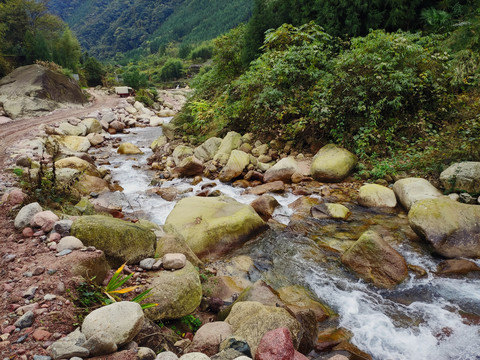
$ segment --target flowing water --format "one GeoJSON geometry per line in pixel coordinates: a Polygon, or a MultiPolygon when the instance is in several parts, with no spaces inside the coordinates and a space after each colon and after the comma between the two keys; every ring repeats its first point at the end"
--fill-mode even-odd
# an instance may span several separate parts
{"type": "MultiPolygon", "coordinates": [[[[353,215],[350,221],[319,220],[311,219],[289,222],[292,211],[287,206],[298,198],[292,194],[274,195],[281,205],[274,215],[276,220],[289,225],[283,230],[270,230],[257,239],[251,241],[232,255],[245,254],[251,256],[256,268],[249,273],[250,280],[264,279],[275,287],[293,284],[300,284],[315,292],[319,299],[339,313],[339,325],[353,332],[352,343],[379,360],[452,360],[480,360],[480,278],[466,277],[458,279],[434,276],[434,272],[441,259],[433,258],[423,244],[415,241],[404,213],[384,213],[366,209],[355,205],[349,205],[353,215]],[[364,283],[347,272],[340,263],[338,250],[353,243],[369,227],[389,235],[389,241],[405,258],[409,264],[420,266],[428,272],[426,277],[418,277],[411,272],[408,279],[394,290],[383,290],[364,283]]],[[[136,168],[146,163],[146,158],[151,154],[150,143],[161,134],[160,128],[132,129],[131,134],[115,135],[126,141],[137,144],[146,154],[135,157],[113,154],[109,158],[112,176],[124,189],[122,196],[124,211],[138,214],[162,225],[175,203],[166,201],[156,195],[146,195],[145,190],[152,187],[153,172],[136,168]]],[[[177,187],[181,197],[194,195],[207,180],[193,187],[188,179],[178,179],[162,183],[162,187],[177,187]]],[[[249,203],[256,197],[252,195],[242,195],[243,189],[235,188],[215,181],[217,189],[243,203],[249,203]]]]}

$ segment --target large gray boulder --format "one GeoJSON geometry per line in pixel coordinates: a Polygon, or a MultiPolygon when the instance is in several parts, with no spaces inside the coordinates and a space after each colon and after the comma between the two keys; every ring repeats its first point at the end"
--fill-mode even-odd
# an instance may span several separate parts
{"type": "Polygon", "coordinates": [[[440,179],[445,189],[453,191],[465,191],[469,193],[480,193],[480,162],[460,162],[452,165],[440,174],[440,179]]]}
{"type": "Polygon", "coordinates": [[[155,253],[156,240],[156,236],[149,228],[129,222],[105,216],[97,215],[91,216],[82,216],[74,221],[71,228],[71,234],[79,239],[87,246],[94,246],[98,249],[103,250],[110,264],[114,267],[119,267],[122,263],[135,264],[145,258],[154,257],[155,253]]]}
{"type": "Polygon", "coordinates": [[[241,175],[244,169],[248,166],[250,162],[250,158],[248,154],[242,151],[238,150],[232,150],[227,163],[220,173],[218,177],[222,182],[227,182],[241,175]]]}
{"type": "Polygon", "coordinates": [[[290,157],[283,158],[272,167],[267,170],[264,175],[264,182],[271,182],[279,180],[285,182],[291,182],[291,178],[294,173],[298,172],[298,166],[296,161],[293,156],[288,156],[290,157]]]}
{"type": "Polygon", "coordinates": [[[217,137],[212,137],[207,140],[195,149],[194,152],[195,157],[205,162],[211,160],[212,160],[220,145],[222,141],[222,139],[217,137]]]}
{"type": "Polygon", "coordinates": [[[407,178],[396,181],[393,186],[393,190],[395,194],[399,201],[408,212],[412,206],[417,202],[421,200],[438,198],[443,195],[440,191],[433,186],[428,180],[421,178],[407,178]]]}
{"type": "Polygon", "coordinates": [[[354,169],[357,163],[357,157],[347,150],[339,147],[333,144],[328,144],[320,149],[314,157],[311,167],[311,175],[315,180],[325,182],[339,182],[346,178],[354,169]]]}
{"type": "Polygon", "coordinates": [[[164,230],[168,233],[180,236],[198,257],[214,256],[225,253],[234,246],[247,240],[264,229],[265,223],[251,206],[240,203],[229,197],[221,196],[216,198],[190,197],[180,200],[168,216],[165,223],[164,230]]]}
{"type": "Polygon", "coordinates": [[[78,327],[76,330],[64,337],[50,345],[47,349],[53,360],[62,359],[69,359],[74,357],[78,357],[85,358],[89,356],[89,350],[84,347],[83,346],[86,340],[85,336],[78,327]]]}
{"type": "Polygon", "coordinates": [[[452,200],[447,197],[433,199],[429,199],[417,202],[410,210],[408,217],[410,225],[417,234],[432,245],[437,253],[449,258],[460,257],[465,257],[476,258],[480,257],[480,206],[463,204],[452,200]]]}
{"type": "Polygon", "coordinates": [[[85,336],[87,340],[94,336],[100,332],[106,332],[117,346],[123,345],[131,341],[137,334],[143,326],[144,318],[144,314],[139,303],[124,301],[114,303],[95,310],[85,317],[83,322],[81,331],[85,336]]]}
{"type": "Polygon", "coordinates": [[[18,68],[0,80],[0,103],[3,103],[3,107],[8,116],[13,119],[28,116],[38,116],[72,103],[79,104],[84,104],[86,100],[79,85],[73,80],[62,74],[54,72],[39,65],[29,65],[18,68]]]}
{"type": "Polygon", "coordinates": [[[27,226],[29,226],[32,219],[36,214],[42,212],[42,207],[36,202],[35,202],[22,207],[22,208],[19,212],[15,218],[14,223],[15,228],[18,230],[25,228],[27,226]]]}
{"type": "Polygon", "coordinates": [[[392,288],[401,283],[408,275],[407,263],[401,254],[394,249],[377,233],[373,231],[367,231],[342,255],[341,261],[361,278],[378,286],[384,288],[392,288]]]}
{"type": "Polygon", "coordinates": [[[186,264],[182,269],[174,271],[160,271],[155,273],[150,285],[152,289],[148,301],[154,303],[159,305],[145,310],[146,316],[153,321],[165,319],[178,319],[191,313],[200,305],[202,297],[202,289],[198,271],[195,268],[188,260],[186,264]]]}

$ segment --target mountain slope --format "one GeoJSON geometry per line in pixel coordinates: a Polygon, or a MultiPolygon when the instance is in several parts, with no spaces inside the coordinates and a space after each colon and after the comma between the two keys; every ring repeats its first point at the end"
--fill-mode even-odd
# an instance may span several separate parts
{"type": "Polygon", "coordinates": [[[166,43],[173,41],[182,41],[197,42],[213,38],[217,36],[249,18],[251,11],[253,0],[234,0],[230,1],[216,0],[109,0],[50,0],[49,6],[52,12],[58,15],[67,22],[78,38],[83,47],[91,54],[103,59],[113,58],[117,53],[123,53],[144,46],[147,40],[154,40],[166,43]]]}

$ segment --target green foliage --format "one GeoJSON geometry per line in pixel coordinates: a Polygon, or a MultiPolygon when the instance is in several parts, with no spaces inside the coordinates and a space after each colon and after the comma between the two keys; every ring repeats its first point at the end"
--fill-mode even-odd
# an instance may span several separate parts
{"type": "Polygon", "coordinates": [[[198,60],[205,61],[209,59],[213,56],[213,46],[204,44],[199,46],[192,50],[190,56],[192,60],[198,60]]]}
{"type": "Polygon", "coordinates": [[[163,81],[168,81],[175,80],[181,78],[184,72],[182,60],[172,58],[167,60],[167,61],[161,69],[160,74],[160,80],[163,81]]]}
{"type": "Polygon", "coordinates": [[[135,97],[136,100],[143,103],[144,105],[148,106],[152,106],[155,100],[155,97],[153,93],[152,94],[150,90],[143,89],[140,89],[135,97]]]}
{"type": "Polygon", "coordinates": [[[202,325],[202,323],[200,319],[192,315],[187,315],[181,318],[180,319],[181,323],[185,325],[189,330],[190,332],[194,334],[202,325]]]}
{"type": "Polygon", "coordinates": [[[129,69],[124,73],[123,74],[123,81],[126,86],[129,86],[137,90],[146,87],[148,83],[148,79],[146,74],[144,73],[140,73],[138,69],[139,68],[133,67],[129,69]]]}
{"type": "Polygon", "coordinates": [[[99,61],[92,57],[87,57],[84,61],[82,67],[83,73],[89,87],[93,87],[98,85],[102,85],[102,80],[106,73],[106,71],[104,67],[99,61]]]}

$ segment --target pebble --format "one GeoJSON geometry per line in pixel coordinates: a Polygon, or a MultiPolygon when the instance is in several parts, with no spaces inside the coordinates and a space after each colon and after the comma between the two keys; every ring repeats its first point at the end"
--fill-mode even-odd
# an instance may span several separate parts
{"type": "Polygon", "coordinates": [[[152,269],[153,270],[159,270],[162,266],[163,264],[161,259],[157,261],[153,264],[152,269]]]}
{"type": "Polygon", "coordinates": [[[51,301],[55,299],[56,299],[57,296],[53,294],[47,294],[44,296],[44,300],[47,301],[51,301]]]}
{"type": "Polygon", "coordinates": [[[31,272],[27,272],[23,273],[24,278],[25,277],[29,277],[28,278],[33,276],[33,273],[31,272]]]}
{"type": "Polygon", "coordinates": [[[34,237],[39,237],[44,235],[45,234],[43,230],[40,230],[34,233],[33,234],[34,237]]]}
{"type": "Polygon", "coordinates": [[[13,262],[15,260],[16,256],[16,254],[7,254],[4,256],[4,260],[7,262],[13,262]]]}
{"type": "Polygon", "coordinates": [[[56,254],[55,256],[59,257],[67,255],[73,252],[72,251],[71,249],[66,249],[64,250],[63,250],[57,253],[56,254]]]}
{"type": "Polygon", "coordinates": [[[57,269],[48,269],[47,272],[48,275],[54,275],[57,271],[57,269]]]}
{"type": "Polygon", "coordinates": [[[34,355],[33,358],[33,360],[52,360],[50,356],[36,355],[34,355]]]}
{"type": "Polygon", "coordinates": [[[49,332],[45,330],[38,329],[33,332],[32,337],[37,341],[43,341],[48,340],[51,336],[52,334],[49,332]]]}
{"type": "Polygon", "coordinates": [[[35,268],[33,272],[33,276],[38,276],[44,273],[45,271],[45,267],[39,266],[35,268]]]}
{"type": "Polygon", "coordinates": [[[157,261],[153,258],[147,258],[142,260],[141,259],[139,266],[144,269],[147,270],[151,270],[156,262],[157,261]]]}
{"type": "Polygon", "coordinates": [[[23,294],[22,297],[25,298],[33,298],[38,288],[37,286],[32,286],[26,290],[23,294]]]}
{"type": "Polygon", "coordinates": [[[58,233],[54,233],[50,234],[50,235],[48,239],[51,242],[57,242],[61,239],[61,235],[58,233]]]}
{"type": "Polygon", "coordinates": [[[4,287],[4,291],[9,292],[11,292],[13,290],[13,286],[10,284],[6,284],[6,283],[2,286],[4,287]]]}
{"type": "Polygon", "coordinates": [[[28,311],[28,312],[21,316],[14,324],[15,327],[21,329],[29,327],[33,324],[34,320],[34,315],[33,311],[28,311]]]}
{"type": "Polygon", "coordinates": [[[23,229],[22,234],[25,238],[29,238],[33,236],[34,235],[34,231],[29,227],[27,227],[23,229]]]}
{"type": "Polygon", "coordinates": [[[10,325],[8,326],[3,329],[3,333],[5,334],[9,334],[13,332],[15,330],[15,326],[14,325],[10,325]]]}
{"type": "MultiPolygon", "coordinates": [[[[16,340],[15,344],[16,343],[21,343],[25,341],[27,339],[28,335],[29,334],[25,334],[21,336],[16,340]]],[[[20,353],[20,350],[18,350],[17,353],[21,355],[22,354],[25,352],[20,353]]],[[[23,350],[22,348],[21,350],[23,350]]]]}

